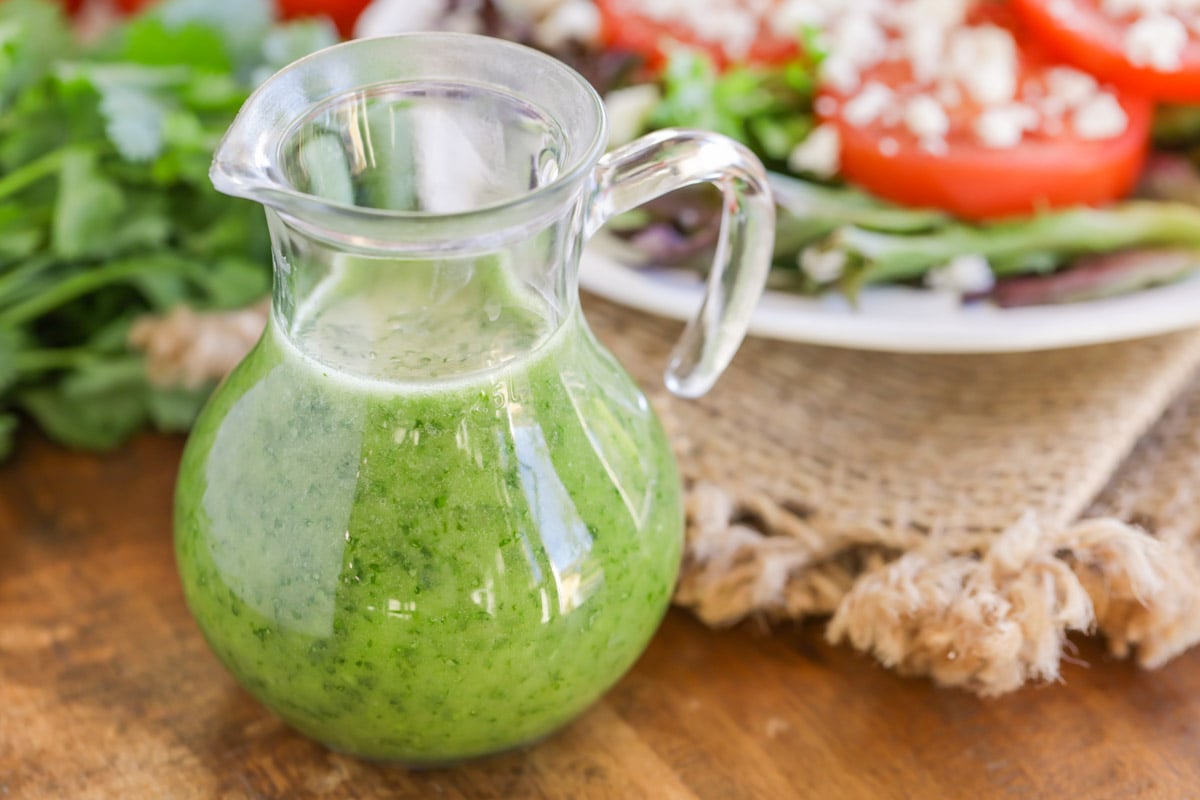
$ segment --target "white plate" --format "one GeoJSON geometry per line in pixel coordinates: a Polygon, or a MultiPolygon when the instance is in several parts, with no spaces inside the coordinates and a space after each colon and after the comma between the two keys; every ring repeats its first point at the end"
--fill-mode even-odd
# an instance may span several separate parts
{"type": "MultiPolygon", "coordinates": [[[[1128,340],[1200,326],[1200,274],[1184,281],[1115,298],[1079,303],[1007,309],[985,304],[962,305],[956,295],[902,287],[873,287],[864,291],[855,309],[840,295],[812,298],[779,292],[766,292],[752,319],[749,332],[760,337],[869,350],[920,353],[993,353],[1041,350],[1128,340]]],[[[617,303],[668,318],[686,320],[698,309],[704,290],[703,280],[696,273],[678,270],[630,267],[620,260],[620,247],[602,235],[595,239],[583,255],[580,277],[581,287],[617,303]]]]}

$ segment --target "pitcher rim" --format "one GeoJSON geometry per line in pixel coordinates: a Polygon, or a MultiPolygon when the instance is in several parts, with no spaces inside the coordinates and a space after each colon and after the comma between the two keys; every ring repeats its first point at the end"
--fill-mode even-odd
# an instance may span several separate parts
{"type": "MultiPolygon", "coordinates": [[[[584,177],[596,165],[608,142],[608,119],[603,99],[587,79],[569,64],[529,46],[476,33],[440,32],[412,32],[349,40],[316,51],[286,65],[260,84],[248,97],[215,150],[208,175],[217,191],[261,202],[283,214],[308,221],[337,220],[340,224],[355,223],[377,226],[400,222],[429,224],[437,228],[474,223],[541,204],[584,177]],[[278,82],[288,76],[295,76],[342,53],[387,43],[410,47],[414,43],[433,48],[485,47],[495,52],[507,52],[541,64],[571,80],[597,121],[590,139],[553,180],[511,197],[474,207],[447,212],[379,208],[334,201],[299,190],[277,171],[288,137],[303,115],[297,114],[284,121],[277,136],[266,137],[260,132],[252,148],[238,148],[238,136],[249,123],[245,118],[256,111],[278,88],[278,82]],[[247,167],[247,155],[258,157],[247,167]],[[271,139],[269,146],[263,146],[262,137],[271,139]]],[[[549,113],[546,102],[498,83],[430,75],[400,76],[339,87],[308,103],[308,108],[342,94],[391,82],[403,83],[424,80],[445,80],[491,88],[521,97],[549,115],[558,124],[562,124],[561,115],[549,113]]],[[[363,238],[351,229],[348,238],[363,238]]]]}

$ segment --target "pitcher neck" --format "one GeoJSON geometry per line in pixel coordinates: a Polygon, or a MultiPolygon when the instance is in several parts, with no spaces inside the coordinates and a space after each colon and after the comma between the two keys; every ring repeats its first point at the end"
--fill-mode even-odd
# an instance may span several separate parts
{"type": "Polygon", "coordinates": [[[375,380],[423,383],[450,379],[498,367],[534,351],[573,315],[578,305],[577,273],[581,235],[578,203],[551,224],[535,232],[490,248],[473,247],[416,257],[400,257],[386,251],[335,245],[303,222],[267,209],[275,270],[273,310],[280,331],[305,355],[344,374],[375,380]]]}

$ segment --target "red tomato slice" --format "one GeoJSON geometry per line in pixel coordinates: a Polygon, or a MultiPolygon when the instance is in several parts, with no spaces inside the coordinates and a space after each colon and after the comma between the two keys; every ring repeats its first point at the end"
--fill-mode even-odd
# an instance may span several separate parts
{"type": "Polygon", "coordinates": [[[1031,31],[1065,60],[1101,78],[1130,91],[1148,95],[1157,99],[1181,102],[1200,101],[1200,37],[1190,30],[1182,52],[1180,70],[1162,71],[1132,63],[1126,54],[1124,41],[1133,18],[1117,18],[1103,11],[1097,0],[1013,0],[1013,4],[1031,31]]]}
{"type": "Polygon", "coordinates": [[[1137,103],[1124,106],[1129,118],[1128,131],[1113,140],[1089,141],[1070,136],[1027,140],[1011,149],[991,149],[970,141],[948,139],[946,153],[936,155],[923,149],[915,138],[892,131],[882,132],[876,127],[856,128],[838,119],[836,123],[841,137],[841,176],[876,195],[909,206],[939,208],[967,219],[980,220],[1030,214],[1044,209],[1085,204],[1102,204],[1126,196],[1136,181],[1144,160],[1151,115],[1149,105],[1137,103]],[[881,149],[881,142],[890,138],[897,147],[881,149]]]}
{"type": "MultiPolygon", "coordinates": [[[[1138,177],[1147,152],[1153,108],[1150,100],[1108,88],[1127,117],[1125,130],[1112,138],[1090,139],[1077,134],[1066,114],[1054,128],[1043,124],[1024,132],[1014,147],[990,147],[981,142],[974,127],[985,109],[963,92],[960,103],[943,105],[950,127],[939,148],[931,152],[903,123],[883,117],[858,127],[840,116],[847,98],[828,92],[816,106],[837,109],[821,117],[837,126],[841,142],[839,174],[876,195],[905,205],[940,208],[960,217],[979,220],[1031,214],[1048,208],[1111,202],[1128,194],[1138,177]]],[[[863,73],[862,86],[874,81],[892,89],[902,99],[920,91],[908,62],[889,60],[863,73]]],[[[1044,90],[1044,75],[1055,62],[1019,35],[1019,92],[1030,85],[1044,90]]],[[[991,13],[988,22],[1006,23],[991,13]]]]}
{"type": "Polygon", "coordinates": [[[276,0],[281,14],[285,19],[309,16],[327,16],[333,21],[342,37],[349,38],[352,34],[356,20],[371,0],[276,0]]]}
{"type": "MultiPolygon", "coordinates": [[[[764,20],[759,20],[759,34],[744,57],[733,58],[721,42],[704,38],[684,21],[672,22],[658,20],[641,10],[643,3],[638,0],[596,0],[602,19],[604,42],[610,48],[632,51],[645,57],[652,68],[662,67],[673,45],[682,45],[697,48],[707,53],[720,68],[735,63],[771,64],[787,61],[799,52],[799,40],[779,36],[772,31],[764,20]]],[[[696,14],[703,14],[702,3],[697,3],[696,14]]]]}
{"type": "Polygon", "coordinates": [[[152,0],[116,0],[116,6],[123,14],[132,14],[151,4],[152,0]]]}

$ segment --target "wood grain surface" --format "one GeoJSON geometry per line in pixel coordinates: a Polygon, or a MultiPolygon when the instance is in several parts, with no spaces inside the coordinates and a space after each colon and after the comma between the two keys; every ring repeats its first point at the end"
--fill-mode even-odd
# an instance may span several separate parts
{"type": "Polygon", "coordinates": [[[895,676],[860,655],[824,644],[817,626],[709,631],[678,611],[670,616],[639,664],[598,706],[559,735],[533,749],[447,770],[414,773],[337,756],[291,732],[245,694],[212,656],[186,612],[174,569],[170,531],[171,492],[181,441],[148,436],[109,456],[73,455],[27,435],[16,458],[0,469],[0,799],[59,800],[70,798],[579,798],[1200,798],[1200,653],[1193,653],[1152,674],[1105,658],[1093,643],[1080,642],[1078,658],[1091,666],[1067,666],[1064,685],[1034,688],[992,702],[895,676]]]}

